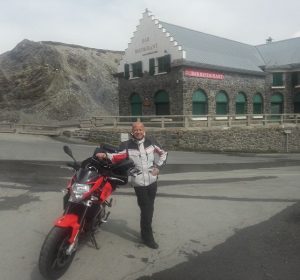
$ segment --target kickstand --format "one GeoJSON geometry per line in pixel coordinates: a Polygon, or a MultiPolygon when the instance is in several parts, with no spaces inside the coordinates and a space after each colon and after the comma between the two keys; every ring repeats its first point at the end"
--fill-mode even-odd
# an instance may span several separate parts
{"type": "Polygon", "coordinates": [[[91,233],[90,235],[90,239],[92,243],[95,247],[98,251],[100,249],[96,240],[95,237],[94,233],[91,233]]]}

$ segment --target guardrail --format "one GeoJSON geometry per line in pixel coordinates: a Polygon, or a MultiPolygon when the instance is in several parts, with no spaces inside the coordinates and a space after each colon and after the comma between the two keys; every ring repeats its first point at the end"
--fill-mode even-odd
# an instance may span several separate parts
{"type": "Polygon", "coordinates": [[[56,136],[60,135],[61,131],[61,130],[60,126],[47,125],[37,124],[18,124],[6,122],[4,123],[0,123],[0,132],[5,133],[13,133],[30,134],[45,135],[52,136],[56,136]]]}
{"type": "Polygon", "coordinates": [[[160,116],[156,115],[146,116],[96,116],[86,120],[82,120],[80,124],[81,128],[113,127],[117,128],[119,127],[130,126],[135,121],[141,121],[148,127],[164,128],[169,127],[177,128],[175,127],[194,128],[224,126],[228,127],[241,126],[265,126],[267,125],[300,124],[300,114],[248,114],[246,115],[168,115],[160,116]]]}
{"type": "Polygon", "coordinates": [[[23,133],[44,135],[55,136],[60,135],[63,130],[76,129],[86,129],[106,127],[120,128],[125,127],[130,127],[133,121],[142,121],[146,127],[157,128],[193,128],[216,127],[252,126],[284,125],[289,124],[297,125],[300,124],[300,114],[262,114],[260,115],[248,114],[246,115],[168,115],[160,116],[156,115],[142,116],[95,116],[89,119],[84,119],[77,123],[72,123],[72,125],[67,125],[64,123],[55,125],[33,124],[18,124],[7,122],[0,122],[0,132],[13,133],[23,133]]]}

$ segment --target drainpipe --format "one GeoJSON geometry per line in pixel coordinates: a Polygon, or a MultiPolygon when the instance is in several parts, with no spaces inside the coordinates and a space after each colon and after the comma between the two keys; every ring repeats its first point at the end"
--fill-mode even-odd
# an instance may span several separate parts
{"type": "Polygon", "coordinates": [[[289,152],[288,145],[288,135],[291,134],[291,130],[284,130],[284,132],[286,136],[286,152],[288,153],[289,152]]]}

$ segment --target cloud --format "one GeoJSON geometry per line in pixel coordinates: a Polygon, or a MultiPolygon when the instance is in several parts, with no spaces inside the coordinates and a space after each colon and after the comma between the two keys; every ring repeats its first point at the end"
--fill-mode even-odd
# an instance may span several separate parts
{"type": "Polygon", "coordinates": [[[300,29],[297,33],[296,31],[292,36],[292,38],[300,37],[300,29]]]}
{"type": "Polygon", "coordinates": [[[173,0],[109,0],[23,0],[0,0],[0,53],[11,49],[20,41],[25,38],[36,41],[48,40],[81,45],[89,47],[119,50],[125,50],[146,7],[160,20],[218,36],[255,45],[256,44],[264,43],[266,38],[270,36],[277,40],[289,38],[290,34],[298,34],[297,30],[300,25],[300,18],[298,14],[300,4],[299,0],[253,0],[246,5],[244,1],[236,0],[202,0],[177,1],[175,5],[173,0]]]}

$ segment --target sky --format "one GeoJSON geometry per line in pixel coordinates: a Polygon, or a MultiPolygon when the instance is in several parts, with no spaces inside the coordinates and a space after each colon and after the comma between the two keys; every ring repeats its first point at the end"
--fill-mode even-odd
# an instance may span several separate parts
{"type": "Polygon", "coordinates": [[[252,0],[248,1],[238,0],[146,0],[0,0],[0,54],[12,49],[24,39],[35,41],[53,41],[100,49],[107,49],[124,51],[127,47],[134,32],[146,8],[159,20],[214,35],[252,45],[264,44],[270,35],[274,42],[295,37],[300,37],[300,0],[252,0]]]}

